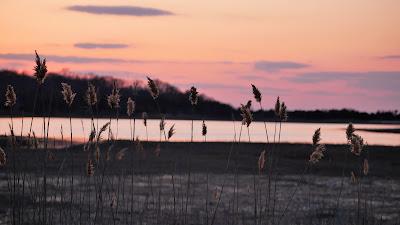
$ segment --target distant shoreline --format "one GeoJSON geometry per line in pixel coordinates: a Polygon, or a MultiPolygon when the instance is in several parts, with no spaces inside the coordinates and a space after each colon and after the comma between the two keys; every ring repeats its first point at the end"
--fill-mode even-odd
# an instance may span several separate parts
{"type": "Polygon", "coordinates": [[[389,133],[398,134],[400,133],[400,129],[394,128],[396,129],[356,129],[356,130],[369,132],[384,133],[389,133]]]}
{"type": "MultiPolygon", "coordinates": [[[[394,120],[372,120],[368,121],[353,119],[355,120],[317,120],[294,120],[296,119],[290,120],[283,123],[329,123],[333,124],[340,123],[346,123],[344,124],[351,123],[356,124],[385,124],[400,125],[400,121],[394,120]]],[[[210,118],[191,117],[190,115],[184,117],[180,116],[179,117],[166,114],[166,120],[190,120],[194,119],[196,121],[203,121],[201,120],[210,121],[233,121],[227,119],[210,117],[210,118]]],[[[385,130],[389,133],[400,133],[400,131],[396,129],[380,129],[357,129],[359,130],[371,132],[387,132],[383,130],[385,130]]],[[[88,114],[88,116],[84,115],[80,116],[81,115],[72,115],[72,119],[92,119],[88,114]]],[[[54,115],[50,118],[69,118],[69,116],[61,115],[54,115]]],[[[154,120],[161,119],[156,116],[148,115],[148,119],[156,119],[154,120]]],[[[110,117],[105,115],[94,118],[105,119],[109,119],[110,117]]],[[[269,123],[273,123],[276,122],[272,119],[266,119],[265,121],[269,123]]],[[[0,118],[6,119],[11,117],[5,115],[0,115],[0,118]]],[[[119,115],[119,119],[129,119],[128,117],[119,115]]],[[[264,120],[254,119],[253,122],[264,122],[264,120]]],[[[21,118],[23,115],[14,115],[13,118],[21,118]]],[[[24,114],[23,118],[30,118],[32,117],[24,114]]],[[[33,118],[43,118],[37,115],[33,118]]],[[[136,119],[142,119],[141,116],[137,116],[136,119]]],[[[111,117],[117,119],[115,116],[111,117]]]]}

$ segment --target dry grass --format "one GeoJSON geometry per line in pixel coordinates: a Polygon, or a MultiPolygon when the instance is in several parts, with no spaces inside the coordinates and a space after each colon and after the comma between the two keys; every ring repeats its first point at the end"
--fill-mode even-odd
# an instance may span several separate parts
{"type": "MultiPolygon", "coordinates": [[[[149,92],[156,104],[160,117],[159,130],[161,140],[157,143],[143,143],[135,135],[135,96],[127,98],[127,115],[134,120],[131,139],[126,147],[118,144],[118,119],[121,97],[115,81],[111,92],[106,101],[117,117],[117,134],[114,138],[111,122],[114,117],[110,113],[110,121],[99,128],[93,125],[95,118],[92,107],[99,103],[98,94],[94,85],[88,84],[85,100],[91,109],[93,123],[90,128],[91,132],[84,145],[72,146],[72,125],[70,125],[71,137],[69,148],[62,140],[63,150],[70,153],[70,158],[54,149],[48,149],[49,136],[43,135],[43,149],[40,147],[34,131],[31,139],[29,130],[28,143],[34,144],[25,146],[15,138],[12,124],[10,124],[10,142],[7,151],[0,147],[0,167],[5,171],[7,184],[7,206],[6,221],[10,224],[25,224],[28,220],[35,224],[208,224],[282,224],[288,214],[290,218],[298,218],[296,212],[307,213],[302,220],[290,222],[300,224],[378,224],[373,212],[367,211],[375,207],[368,197],[366,185],[370,182],[366,176],[370,173],[369,152],[362,137],[357,134],[353,125],[349,124],[346,130],[346,135],[349,147],[343,151],[352,153],[353,160],[350,165],[350,180],[354,185],[354,190],[343,184],[344,172],[338,195],[335,200],[320,198],[321,202],[330,201],[335,203],[329,218],[309,222],[313,219],[311,203],[316,201],[316,194],[312,195],[312,185],[322,185],[312,178],[314,172],[326,168],[325,158],[330,159],[331,152],[321,142],[321,128],[317,128],[312,138],[312,150],[307,149],[296,163],[286,160],[280,142],[283,122],[287,121],[288,115],[286,104],[277,98],[274,108],[276,117],[273,143],[269,142],[266,120],[264,120],[266,141],[251,151],[240,143],[241,127],[238,142],[236,138],[236,130],[228,149],[222,152],[217,148],[207,152],[206,145],[207,128],[206,121],[202,120],[202,132],[204,143],[193,143],[194,129],[192,120],[190,143],[179,151],[175,144],[168,142],[175,133],[175,126],[171,125],[166,136],[167,122],[158,105],[159,90],[155,81],[147,77],[149,92]],[[283,167],[304,170],[295,182],[279,180],[283,167]],[[343,210],[355,209],[356,214],[349,213],[344,216],[340,215],[342,191],[355,199],[353,203],[342,203],[343,210]],[[30,164],[31,169],[27,170],[21,160],[24,154],[33,155],[30,164]],[[110,134],[106,142],[102,140],[103,133],[108,129],[110,134]],[[298,202],[296,198],[305,199],[309,204],[302,202],[300,206],[291,205],[298,202]],[[214,167],[212,181],[209,176],[210,164],[214,167]],[[13,157],[7,158],[9,151],[13,157]],[[165,138],[162,143],[162,131],[165,138]],[[186,160],[180,159],[186,154],[186,160]],[[204,173],[193,173],[200,170],[204,173]],[[127,181],[130,176],[130,185],[127,181]]],[[[38,90],[44,83],[47,70],[46,59],[42,60],[36,52],[35,76],[38,82],[38,90]]],[[[251,100],[241,106],[242,126],[246,125],[250,142],[250,129],[253,119],[251,100]]],[[[66,104],[70,110],[76,96],[70,85],[63,83],[61,93],[66,104]]],[[[17,100],[13,86],[9,85],[5,94],[6,98],[4,105],[12,109],[17,100]]],[[[189,91],[189,101],[194,112],[198,103],[199,93],[193,85],[189,91]]],[[[252,95],[262,110],[262,95],[260,90],[252,84],[252,95]]],[[[147,135],[147,113],[143,111],[142,116],[147,135]]],[[[336,190],[321,190],[329,192],[336,197],[336,190]]],[[[43,134],[47,133],[44,116],[43,134]]],[[[290,152],[291,157],[299,152],[290,152]]],[[[340,172],[340,165],[334,168],[340,172]]],[[[348,164],[343,164],[343,172],[348,164]]],[[[49,115],[47,130],[50,125],[49,115]]]]}

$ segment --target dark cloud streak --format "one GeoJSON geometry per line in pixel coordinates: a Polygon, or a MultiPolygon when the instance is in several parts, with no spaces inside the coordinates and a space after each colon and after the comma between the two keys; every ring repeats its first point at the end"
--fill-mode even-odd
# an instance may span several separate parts
{"type": "MultiPolygon", "coordinates": [[[[61,63],[101,63],[99,62],[106,63],[145,63],[148,61],[134,60],[129,60],[114,58],[106,58],[90,57],[70,56],[48,55],[40,55],[44,57],[49,61],[51,61],[61,63]]],[[[5,59],[12,60],[16,60],[33,61],[34,59],[34,54],[23,54],[13,53],[9,53],[7,54],[0,54],[0,58],[5,59]]]]}
{"type": "Polygon", "coordinates": [[[257,70],[269,72],[277,72],[282,70],[291,69],[300,69],[309,67],[311,65],[307,64],[289,61],[258,61],[254,63],[254,68],[257,70]]]}
{"type": "Polygon", "coordinates": [[[132,16],[142,17],[149,16],[166,16],[175,15],[175,14],[169,11],[153,8],[146,7],[130,6],[107,6],[87,5],[73,5],[66,8],[71,11],[83,12],[92,14],[107,15],[132,16]]]}
{"type": "Polygon", "coordinates": [[[400,71],[383,71],[361,72],[342,72],[328,71],[326,72],[313,72],[300,74],[296,76],[288,78],[287,79],[292,82],[299,83],[317,83],[337,81],[344,81],[351,86],[353,86],[368,90],[378,90],[397,91],[400,86],[400,71]]]}
{"type": "Polygon", "coordinates": [[[129,45],[117,43],[77,43],[73,45],[75,46],[73,47],[84,49],[115,49],[128,48],[129,46],[129,45]]]}
{"type": "Polygon", "coordinates": [[[381,58],[379,59],[386,60],[400,60],[400,55],[386,55],[378,58],[381,58]]]}

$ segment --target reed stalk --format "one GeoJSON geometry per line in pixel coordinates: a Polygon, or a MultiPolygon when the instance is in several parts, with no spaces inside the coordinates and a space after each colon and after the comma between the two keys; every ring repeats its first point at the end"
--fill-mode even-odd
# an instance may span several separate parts
{"type": "MultiPolygon", "coordinates": [[[[11,122],[10,129],[12,149],[13,167],[13,174],[12,205],[12,221],[13,225],[17,224],[16,223],[16,197],[15,199],[16,193],[16,165],[15,140],[14,133],[13,112],[13,108],[16,103],[17,98],[14,89],[14,87],[10,85],[7,85],[6,93],[5,94],[5,98],[6,100],[4,104],[5,107],[9,108],[10,114],[9,112],[11,122]]],[[[1,155],[2,160],[1,165],[5,165],[6,161],[6,158],[5,153],[1,148],[1,155]]]]}
{"type": "MultiPolygon", "coordinates": [[[[134,101],[129,97],[127,101],[127,114],[129,118],[130,131],[132,147],[134,148],[135,147],[134,143],[135,131],[135,101],[134,101]],[[132,130],[132,115],[134,121],[132,130]]],[[[134,200],[133,195],[134,175],[134,171],[133,152],[135,149],[132,149],[131,158],[131,204],[130,209],[131,219],[131,223],[133,223],[133,204],[134,200]]]]}
{"type": "MultiPolygon", "coordinates": [[[[217,197],[217,203],[214,210],[212,214],[211,221],[211,225],[213,225],[215,222],[216,216],[221,200],[222,196],[226,183],[226,182],[228,178],[229,177],[225,176],[222,184],[221,189],[217,197]]],[[[229,169],[231,158],[234,147],[234,143],[237,143],[234,141],[232,142],[231,143],[229,153],[227,159],[226,165],[225,167],[225,171],[226,173],[229,169]]],[[[236,135],[236,133],[234,136],[235,139],[236,135]]],[[[239,138],[239,143],[240,141],[240,136],[239,138]]]]}

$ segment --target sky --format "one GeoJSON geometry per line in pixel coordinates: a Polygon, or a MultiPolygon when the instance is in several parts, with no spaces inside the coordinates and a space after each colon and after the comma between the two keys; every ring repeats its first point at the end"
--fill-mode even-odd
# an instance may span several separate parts
{"type": "Polygon", "coordinates": [[[90,74],[114,76],[131,82],[136,79],[145,81],[146,75],[176,85],[181,90],[187,90],[193,85],[197,87],[199,92],[217,100],[237,106],[252,98],[251,84],[255,84],[263,94],[263,108],[272,108],[278,95],[287,104],[289,110],[302,109],[336,109],[347,108],[372,112],[379,110],[400,110],[400,0],[306,0],[302,1],[282,0],[215,0],[148,0],[144,1],[124,0],[35,0],[0,0],[0,68],[21,71],[31,74],[34,63],[34,49],[47,58],[49,71],[83,75],[90,74]]]}

